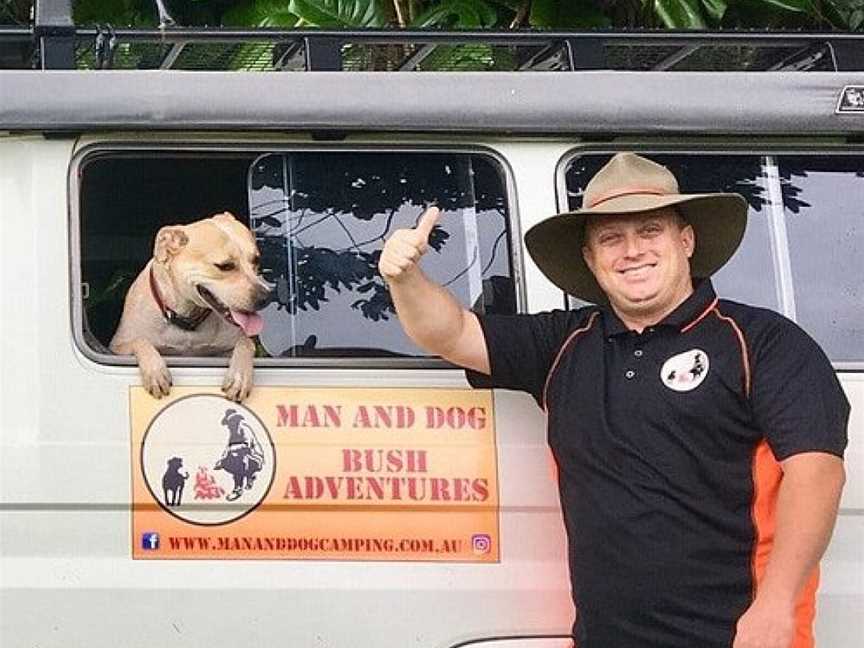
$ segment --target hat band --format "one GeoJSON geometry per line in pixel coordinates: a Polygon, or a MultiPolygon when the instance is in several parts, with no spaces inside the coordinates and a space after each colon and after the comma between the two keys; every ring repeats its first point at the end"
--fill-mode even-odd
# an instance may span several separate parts
{"type": "Polygon", "coordinates": [[[612,199],[630,195],[642,194],[655,195],[674,195],[667,192],[659,190],[655,188],[624,188],[626,189],[609,194],[601,195],[601,197],[589,204],[589,209],[593,209],[599,205],[612,199]]]}

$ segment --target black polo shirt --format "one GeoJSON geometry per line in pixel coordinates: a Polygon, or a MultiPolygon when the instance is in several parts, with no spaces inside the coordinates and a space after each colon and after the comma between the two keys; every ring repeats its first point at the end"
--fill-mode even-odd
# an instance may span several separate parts
{"type": "MultiPolygon", "coordinates": [[[[730,647],[737,619],[748,607],[771,546],[774,503],[781,474],[777,462],[802,451],[821,451],[843,456],[849,405],[828,360],[815,342],[794,323],[771,311],[717,299],[709,280],[698,282],[694,294],[659,324],[638,333],[628,330],[611,309],[593,306],[577,310],[513,316],[480,316],[491,365],[491,377],[468,371],[471,385],[522,390],[531,393],[548,415],[548,439],[559,468],[559,488],[567,535],[576,620],[573,631],[578,648],[685,648],[730,647]]],[[[812,623],[812,601],[803,601],[799,611],[805,634],[812,623]]]]}

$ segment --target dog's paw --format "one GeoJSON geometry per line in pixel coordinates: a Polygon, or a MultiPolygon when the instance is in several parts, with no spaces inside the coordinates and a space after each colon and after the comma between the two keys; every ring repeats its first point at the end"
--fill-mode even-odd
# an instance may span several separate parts
{"type": "Polygon", "coordinates": [[[169,395],[172,382],[171,375],[166,363],[158,354],[154,359],[146,363],[140,363],[139,366],[142,378],[144,388],[155,398],[161,398],[169,395]]]}
{"type": "Polygon", "coordinates": [[[231,366],[228,370],[225,376],[222,386],[222,390],[226,397],[236,402],[240,402],[246,399],[251,391],[253,383],[252,372],[251,368],[247,369],[241,369],[231,366]]]}

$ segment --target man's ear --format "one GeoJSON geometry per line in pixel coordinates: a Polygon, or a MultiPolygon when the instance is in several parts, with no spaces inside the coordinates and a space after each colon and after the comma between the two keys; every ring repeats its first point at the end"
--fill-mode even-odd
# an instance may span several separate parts
{"type": "Polygon", "coordinates": [[[181,226],[167,226],[160,229],[157,234],[154,249],[154,258],[160,263],[164,263],[168,262],[170,258],[177,254],[188,242],[188,237],[183,230],[181,226]]]}
{"type": "Polygon", "coordinates": [[[691,224],[687,224],[681,230],[681,239],[688,259],[691,258],[695,250],[695,232],[691,224]]]}

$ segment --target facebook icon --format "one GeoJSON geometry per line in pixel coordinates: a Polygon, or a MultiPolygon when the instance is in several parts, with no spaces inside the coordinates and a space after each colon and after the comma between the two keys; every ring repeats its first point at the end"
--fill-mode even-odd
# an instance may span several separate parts
{"type": "Polygon", "coordinates": [[[144,532],[142,535],[142,549],[147,550],[155,550],[159,549],[160,538],[158,532],[144,532]]]}

